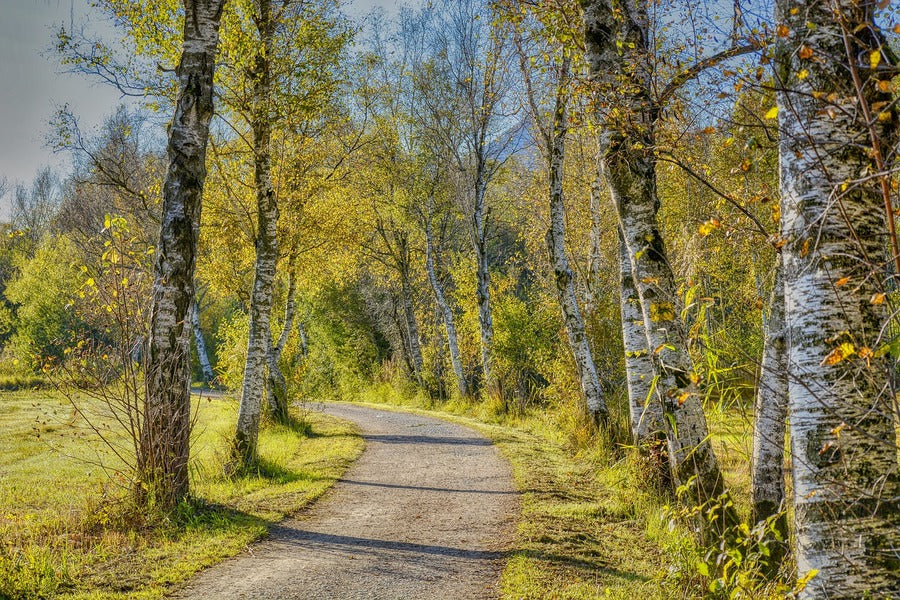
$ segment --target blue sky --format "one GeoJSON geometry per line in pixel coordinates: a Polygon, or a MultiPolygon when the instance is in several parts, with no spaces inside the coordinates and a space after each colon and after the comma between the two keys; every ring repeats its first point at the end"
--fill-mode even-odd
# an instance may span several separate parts
{"type": "MultiPolygon", "coordinates": [[[[73,18],[76,25],[90,19],[89,0],[0,0],[0,179],[4,176],[13,181],[29,182],[39,168],[47,164],[63,167],[70,161],[68,156],[52,154],[44,145],[48,122],[56,107],[68,103],[85,128],[97,127],[121,99],[112,89],[72,75],[63,74],[48,49],[52,43],[55,28],[73,18]]],[[[394,13],[398,3],[394,0],[350,0],[349,14],[360,15],[379,5],[394,13]]],[[[92,27],[102,31],[103,23],[94,23],[92,27]]]]}

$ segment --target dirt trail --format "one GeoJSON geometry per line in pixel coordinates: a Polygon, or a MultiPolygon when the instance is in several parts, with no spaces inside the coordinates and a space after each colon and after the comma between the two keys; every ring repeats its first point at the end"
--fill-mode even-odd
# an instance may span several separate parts
{"type": "Polygon", "coordinates": [[[497,581],[512,537],[518,507],[509,465],[490,442],[469,428],[426,417],[340,404],[312,405],[312,409],[357,422],[367,444],[364,453],[327,495],[310,509],[272,529],[270,537],[249,549],[246,553],[203,572],[175,597],[180,598],[221,599],[472,599],[497,597],[497,581]]]}

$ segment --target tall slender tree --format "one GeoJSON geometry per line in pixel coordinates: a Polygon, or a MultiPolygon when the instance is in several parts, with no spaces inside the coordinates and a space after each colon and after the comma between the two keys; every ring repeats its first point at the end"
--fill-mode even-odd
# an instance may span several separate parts
{"type": "Polygon", "coordinates": [[[178,92],[173,120],[170,126],[167,153],[169,164],[163,188],[162,220],[154,265],[149,334],[145,356],[146,408],[139,450],[140,495],[152,494],[164,505],[174,505],[189,493],[188,465],[190,433],[190,312],[194,291],[193,278],[196,259],[202,196],[206,172],[206,151],[209,134],[209,124],[213,114],[213,83],[221,17],[226,0],[184,0],[183,47],[180,61],[176,71],[178,92]]]}
{"type": "Polygon", "coordinates": [[[898,117],[891,93],[891,80],[897,70],[876,19],[876,1],[839,0],[813,1],[779,0],[777,4],[776,86],[781,158],[781,201],[785,299],[789,360],[789,407],[796,534],[795,549],[799,577],[813,577],[801,595],[805,598],[899,597],[900,496],[892,360],[885,347],[886,300],[885,269],[885,248],[895,248],[887,171],[898,117]]]}

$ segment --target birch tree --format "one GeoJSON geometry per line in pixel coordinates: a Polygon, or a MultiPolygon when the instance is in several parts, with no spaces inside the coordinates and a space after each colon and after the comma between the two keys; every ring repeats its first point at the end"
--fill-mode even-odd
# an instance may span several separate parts
{"type": "Polygon", "coordinates": [[[444,10],[434,24],[434,90],[425,98],[433,118],[435,139],[440,142],[452,160],[457,190],[457,201],[464,214],[476,264],[476,297],[478,308],[482,368],[485,388],[491,391],[498,390],[492,355],[494,328],[491,304],[491,265],[488,245],[490,212],[488,202],[489,186],[518,141],[521,124],[516,118],[516,109],[509,96],[513,80],[509,67],[513,57],[511,44],[504,30],[490,28],[491,13],[481,0],[463,0],[444,10]]]}
{"type": "Polygon", "coordinates": [[[563,185],[566,141],[569,128],[569,109],[572,81],[572,52],[559,42],[560,28],[567,34],[567,26],[557,23],[552,12],[540,11],[534,15],[547,40],[524,39],[523,31],[528,29],[528,20],[524,19],[514,25],[516,29],[514,36],[530,115],[541,141],[540,148],[547,168],[550,223],[546,235],[546,243],[551,267],[553,271],[557,296],[562,315],[570,349],[574,358],[582,392],[588,412],[596,422],[605,421],[609,415],[585,328],[575,289],[575,274],[570,266],[566,248],[566,221],[563,185]],[[531,74],[539,56],[544,56],[547,63],[543,68],[552,73],[549,81],[536,83],[531,74]],[[536,87],[542,83],[551,91],[547,95],[553,98],[545,100],[536,87]],[[548,115],[541,105],[546,103],[552,104],[548,115]]]}
{"type": "Polygon", "coordinates": [[[776,267],[775,281],[769,305],[769,312],[755,405],[751,475],[752,522],[759,522],[779,515],[774,526],[783,540],[772,543],[772,563],[779,563],[784,554],[783,550],[788,538],[785,495],[784,460],[787,409],[788,399],[787,356],[784,305],[784,284],[781,264],[776,267]]]}
{"type": "Polygon", "coordinates": [[[277,20],[273,14],[271,0],[256,0],[252,15],[258,34],[258,46],[248,73],[252,90],[250,113],[256,201],[256,256],[250,306],[250,320],[248,342],[239,410],[233,448],[235,460],[244,466],[255,462],[263,394],[265,387],[265,369],[270,352],[271,340],[270,324],[273,290],[279,253],[278,244],[278,228],[279,210],[271,175],[272,116],[274,107],[272,86],[274,49],[277,20]]]}
{"type": "Polygon", "coordinates": [[[894,368],[883,337],[887,317],[884,282],[885,248],[896,250],[887,174],[897,119],[890,82],[896,71],[877,22],[875,1],[833,0],[818,2],[779,0],[777,7],[777,106],[780,135],[785,303],[789,369],[789,408],[796,534],[795,551],[799,578],[812,578],[800,597],[810,598],[900,597],[897,554],[900,543],[900,477],[897,460],[895,399],[891,375],[894,368]]]}
{"type": "MultiPolygon", "coordinates": [[[[696,388],[691,362],[686,350],[686,333],[677,312],[677,290],[657,220],[659,205],[656,189],[655,128],[659,112],[659,99],[652,97],[653,74],[647,5],[641,1],[583,0],[586,58],[595,89],[599,135],[600,164],[619,220],[641,308],[653,372],[630,375],[652,379],[656,400],[662,408],[672,475],[676,484],[685,488],[689,502],[696,505],[717,504],[725,493],[724,483],[709,438],[709,431],[696,388]]],[[[736,519],[727,502],[721,502],[721,515],[713,524],[721,530],[736,519]]]]}
{"type": "Polygon", "coordinates": [[[213,82],[221,16],[226,0],[184,0],[183,49],[176,73],[178,91],[174,115],[169,131],[167,154],[169,163],[163,188],[162,220],[154,265],[149,334],[145,355],[146,409],[138,456],[139,495],[151,495],[164,505],[173,506],[187,495],[189,490],[188,468],[190,429],[189,311],[194,295],[193,277],[197,248],[203,188],[206,172],[205,162],[210,120],[213,114],[213,82]]]}

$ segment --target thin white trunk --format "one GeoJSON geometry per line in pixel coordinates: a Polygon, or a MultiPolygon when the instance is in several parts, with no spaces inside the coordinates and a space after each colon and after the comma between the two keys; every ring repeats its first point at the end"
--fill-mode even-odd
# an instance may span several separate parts
{"type": "Polygon", "coordinates": [[[272,47],[270,0],[259,0],[259,12],[257,25],[260,31],[263,47],[257,56],[253,84],[254,103],[252,120],[257,206],[257,229],[255,275],[251,297],[249,334],[240,405],[233,449],[235,460],[244,465],[250,465],[256,460],[258,436],[267,361],[271,342],[270,319],[278,253],[277,225],[279,216],[277,203],[271,179],[270,151],[271,135],[270,107],[271,99],[270,62],[272,47]]]}
{"type": "Polygon", "coordinates": [[[780,541],[771,536],[769,542],[770,555],[769,561],[776,569],[784,555],[789,536],[786,513],[784,468],[786,423],[788,399],[788,373],[784,305],[784,292],[783,271],[779,254],[771,300],[756,398],[751,473],[751,488],[752,522],[756,523],[778,515],[773,524],[780,537],[780,541]]]}
{"type": "Polygon", "coordinates": [[[481,173],[482,167],[479,167],[479,173],[476,177],[472,240],[476,256],[476,296],[479,318],[480,338],[484,387],[489,392],[496,392],[498,388],[493,369],[493,337],[494,333],[490,300],[490,265],[487,251],[485,206],[486,186],[481,173]]]}
{"type": "Polygon", "coordinates": [[[425,218],[426,256],[426,268],[429,281],[442,317],[447,336],[451,362],[457,382],[457,386],[460,396],[464,397],[468,396],[468,387],[463,364],[459,349],[458,340],[455,324],[455,318],[452,310],[445,298],[441,284],[437,277],[434,262],[433,238],[430,215],[425,218]]]}
{"type": "Polygon", "coordinates": [[[215,376],[210,361],[207,348],[201,327],[200,311],[196,296],[192,304],[191,316],[192,326],[198,360],[203,374],[205,384],[208,385],[213,381],[215,376]]]}
{"type": "Polygon", "coordinates": [[[280,360],[294,324],[296,309],[296,277],[293,270],[293,260],[288,263],[289,279],[288,290],[286,300],[284,321],[281,332],[277,341],[274,345],[270,345],[267,359],[268,373],[266,379],[266,389],[270,412],[277,421],[284,422],[289,421],[289,409],[287,383],[280,366],[280,360]]]}
{"type": "Polygon", "coordinates": [[[552,126],[548,138],[549,201],[550,225],[546,238],[549,255],[555,278],[558,299],[562,313],[569,343],[579,376],[580,385],[589,413],[595,421],[605,421],[608,417],[608,411],[580,312],[575,291],[574,277],[566,255],[565,242],[565,214],[563,185],[565,149],[565,138],[567,134],[567,91],[569,64],[568,58],[564,58],[561,67],[552,126]]]}
{"type": "MultiPolygon", "coordinates": [[[[778,0],[777,15],[790,34],[779,39],[776,54],[780,137],[785,301],[789,359],[789,407],[796,533],[795,550],[799,578],[816,572],[801,598],[900,598],[900,484],[891,373],[894,367],[881,332],[887,318],[881,281],[887,243],[884,206],[870,153],[875,145],[864,114],[882,101],[885,108],[892,100],[889,85],[879,88],[878,81],[890,82],[894,70],[872,71],[869,58],[884,42],[874,21],[875,1],[835,0],[811,2],[778,0]],[[860,99],[852,76],[855,71],[864,93],[860,99]]],[[[889,120],[872,119],[874,130],[883,143],[897,121],[896,110],[888,109],[889,120]]]]}
{"type": "Polygon", "coordinates": [[[603,219],[602,207],[604,203],[602,174],[598,168],[592,185],[589,204],[591,220],[589,239],[589,251],[586,288],[586,312],[590,312],[596,305],[600,286],[601,278],[603,219]]]}
{"type": "Polygon", "coordinates": [[[631,260],[620,231],[619,233],[620,283],[620,303],[629,405],[629,412],[632,432],[635,443],[639,448],[644,448],[648,445],[665,436],[665,426],[661,405],[652,394],[653,384],[655,375],[648,349],[648,339],[639,297],[634,281],[631,260]]]}
{"type": "Polygon", "coordinates": [[[190,345],[189,311],[194,291],[193,281],[201,211],[201,200],[206,174],[205,160],[210,120],[213,114],[213,80],[220,21],[225,0],[184,0],[185,18],[182,55],[177,70],[177,98],[167,146],[168,167],[164,184],[160,236],[154,264],[149,333],[145,355],[146,404],[138,460],[139,496],[153,495],[161,504],[171,506],[187,496],[189,489],[188,468],[190,429],[189,355],[190,345]]]}

